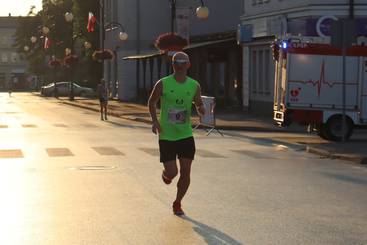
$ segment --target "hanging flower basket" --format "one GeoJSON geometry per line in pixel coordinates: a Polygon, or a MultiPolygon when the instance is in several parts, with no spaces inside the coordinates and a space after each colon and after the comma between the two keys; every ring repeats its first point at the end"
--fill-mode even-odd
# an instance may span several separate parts
{"type": "Polygon", "coordinates": [[[75,55],[70,54],[70,55],[65,56],[64,61],[64,65],[68,68],[69,68],[75,65],[78,61],[78,57],[79,56],[75,55]]]}
{"type": "Polygon", "coordinates": [[[155,47],[161,51],[163,52],[174,51],[182,51],[183,48],[188,45],[188,41],[187,40],[176,33],[165,33],[158,36],[158,37],[155,42],[155,47]]]}
{"type": "Polygon", "coordinates": [[[110,60],[114,58],[115,56],[112,50],[106,49],[105,50],[101,51],[103,50],[97,50],[93,52],[92,56],[93,60],[100,62],[102,62],[104,60],[110,60]]]}
{"type": "Polygon", "coordinates": [[[50,68],[56,68],[54,69],[61,67],[61,62],[60,61],[55,59],[56,60],[50,60],[48,64],[50,68]]]}

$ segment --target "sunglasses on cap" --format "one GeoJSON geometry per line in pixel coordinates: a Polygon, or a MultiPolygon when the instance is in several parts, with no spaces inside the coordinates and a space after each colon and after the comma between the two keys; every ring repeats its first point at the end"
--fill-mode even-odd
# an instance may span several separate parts
{"type": "Polygon", "coordinates": [[[189,61],[185,59],[176,59],[178,60],[175,60],[174,59],[173,64],[178,65],[182,65],[189,64],[189,61]]]}

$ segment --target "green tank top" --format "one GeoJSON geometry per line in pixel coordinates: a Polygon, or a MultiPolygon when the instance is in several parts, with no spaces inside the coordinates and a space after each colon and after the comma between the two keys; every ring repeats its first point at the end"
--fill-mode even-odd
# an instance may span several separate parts
{"type": "Polygon", "coordinates": [[[197,81],[189,77],[187,77],[186,81],[182,83],[176,81],[173,75],[171,75],[166,77],[161,80],[163,86],[162,95],[160,99],[161,103],[160,118],[160,123],[162,131],[159,136],[159,139],[166,140],[174,141],[190,137],[194,134],[192,134],[191,117],[192,103],[197,90],[198,85],[197,81]]]}

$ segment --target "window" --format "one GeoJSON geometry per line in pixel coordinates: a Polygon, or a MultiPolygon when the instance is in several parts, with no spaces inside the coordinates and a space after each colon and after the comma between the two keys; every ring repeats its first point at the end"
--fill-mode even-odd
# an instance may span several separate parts
{"type": "Polygon", "coordinates": [[[12,63],[16,63],[18,60],[18,54],[14,52],[12,52],[11,55],[10,59],[12,63]]]}
{"type": "Polygon", "coordinates": [[[3,63],[7,63],[8,61],[8,55],[6,53],[2,53],[1,56],[1,62],[3,63]]]}
{"type": "Polygon", "coordinates": [[[6,77],[4,76],[7,74],[4,73],[0,73],[0,88],[5,88],[6,77]]]}

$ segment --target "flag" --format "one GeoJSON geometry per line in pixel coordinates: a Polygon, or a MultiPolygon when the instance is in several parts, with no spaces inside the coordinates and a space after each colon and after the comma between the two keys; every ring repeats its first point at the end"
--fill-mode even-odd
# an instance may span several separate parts
{"type": "Polygon", "coordinates": [[[87,28],[88,32],[94,32],[94,27],[96,22],[96,18],[91,11],[90,13],[89,11],[88,22],[87,28]]]}
{"type": "Polygon", "coordinates": [[[49,49],[51,45],[51,40],[47,37],[45,37],[44,48],[45,49],[49,49]]]}

